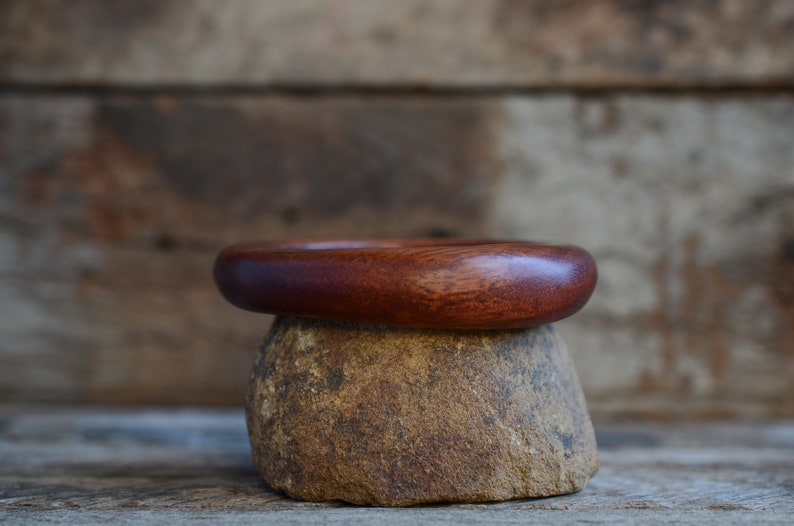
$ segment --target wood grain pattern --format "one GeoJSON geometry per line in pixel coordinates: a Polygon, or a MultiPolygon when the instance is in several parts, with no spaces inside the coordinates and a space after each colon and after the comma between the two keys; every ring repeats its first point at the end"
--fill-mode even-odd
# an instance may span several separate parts
{"type": "Polygon", "coordinates": [[[646,422],[596,424],[602,466],[584,490],[576,494],[552,498],[472,505],[455,505],[393,509],[351,507],[335,503],[319,504],[292,501],[266,487],[254,472],[242,409],[222,410],[118,410],[0,406],[0,521],[72,524],[115,522],[193,524],[198,520],[227,523],[270,523],[302,524],[317,522],[340,525],[361,522],[468,524],[499,524],[608,522],[625,524],[670,523],[724,524],[787,523],[794,512],[794,421],[680,423],[675,425],[646,422]]]}
{"type": "Polygon", "coordinates": [[[255,350],[273,318],[241,311],[225,302],[212,282],[212,262],[223,246],[240,239],[328,237],[483,235],[489,190],[498,174],[492,146],[498,108],[482,99],[439,102],[431,98],[359,100],[354,98],[254,97],[42,97],[34,96],[0,96],[0,355],[0,399],[161,404],[241,404],[255,350]]]}
{"type": "Polygon", "coordinates": [[[270,317],[235,309],[219,295],[211,277],[212,262],[224,245],[243,239],[470,236],[543,240],[586,246],[599,264],[599,282],[585,310],[555,325],[571,351],[593,415],[726,416],[794,416],[794,148],[794,96],[754,96],[736,93],[705,95],[614,94],[495,97],[187,96],[7,95],[0,97],[0,386],[1,400],[165,404],[241,404],[254,353],[270,323],[270,317]]]}
{"type": "Polygon", "coordinates": [[[3,0],[0,21],[0,79],[7,84],[93,86],[195,86],[204,89],[220,86],[256,87],[445,88],[459,89],[542,87],[571,88],[733,86],[791,87],[794,83],[793,31],[794,5],[786,0],[677,0],[661,2],[650,0],[462,0],[347,1],[297,0],[282,2],[190,0],[172,3],[151,0],[73,0],[67,3],[50,0],[3,0]]]}
{"type": "Polygon", "coordinates": [[[323,242],[245,243],[228,247],[217,258],[214,269],[215,280],[226,299],[240,308],[280,315],[302,316],[364,323],[447,329],[507,329],[537,326],[568,317],[583,307],[595,288],[597,276],[595,262],[587,252],[577,247],[544,245],[535,243],[480,240],[426,240],[327,241],[323,242]]]}

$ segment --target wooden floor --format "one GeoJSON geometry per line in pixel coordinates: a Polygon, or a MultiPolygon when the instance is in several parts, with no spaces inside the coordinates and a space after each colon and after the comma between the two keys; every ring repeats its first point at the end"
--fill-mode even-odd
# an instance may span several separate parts
{"type": "Polygon", "coordinates": [[[794,517],[794,422],[642,423],[614,423],[597,425],[602,467],[585,490],[577,494],[554,498],[471,505],[443,505],[402,509],[364,508],[335,503],[315,504],[289,500],[267,488],[253,472],[242,410],[170,410],[0,406],[0,523],[185,523],[199,520],[229,523],[305,523],[348,524],[386,522],[398,524],[541,523],[607,522],[612,523],[789,523],[794,517]]]}

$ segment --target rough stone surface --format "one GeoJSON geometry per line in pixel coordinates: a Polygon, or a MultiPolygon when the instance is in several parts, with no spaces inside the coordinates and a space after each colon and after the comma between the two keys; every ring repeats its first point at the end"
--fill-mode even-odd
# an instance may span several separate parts
{"type": "Polygon", "coordinates": [[[247,418],[257,471],[272,487],[298,499],[314,501],[342,500],[358,504],[397,506],[440,501],[477,502],[564,494],[581,490],[598,467],[595,438],[579,383],[565,347],[551,326],[513,331],[447,331],[391,328],[295,318],[278,318],[256,361],[248,391],[247,418]]]}

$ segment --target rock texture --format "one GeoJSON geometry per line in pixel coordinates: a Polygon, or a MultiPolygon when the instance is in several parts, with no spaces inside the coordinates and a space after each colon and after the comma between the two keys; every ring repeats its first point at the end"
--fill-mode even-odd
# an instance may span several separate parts
{"type": "Polygon", "coordinates": [[[359,504],[398,506],[441,501],[477,502],[563,494],[581,490],[598,467],[596,443],[579,382],[565,347],[551,326],[511,331],[452,331],[394,328],[285,317],[276,321],[256,361],[249,386],[247,418],[257,472],[273,487],[294,498],[313,501],[341,500],[359,504]]]}

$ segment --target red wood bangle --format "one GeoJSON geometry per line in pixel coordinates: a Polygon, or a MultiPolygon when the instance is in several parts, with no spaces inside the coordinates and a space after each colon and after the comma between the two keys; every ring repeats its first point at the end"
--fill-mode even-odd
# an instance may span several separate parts
{"type": "Polygon", "coordinates": [[[215,264],[214,275],[218,287],[228,301],[242,309],[284,315],[304,316],[343,321],[428,328],[463,329],[503,329],[529,327],[551,322],[570,316],[584,306],[594,289],[597,277],[596,266],[591,256],[581,248],[509,241],[428,239],[424,240],[381,240],[273,243],[255,242],[230,246],[221,252],[215,264]]]}

